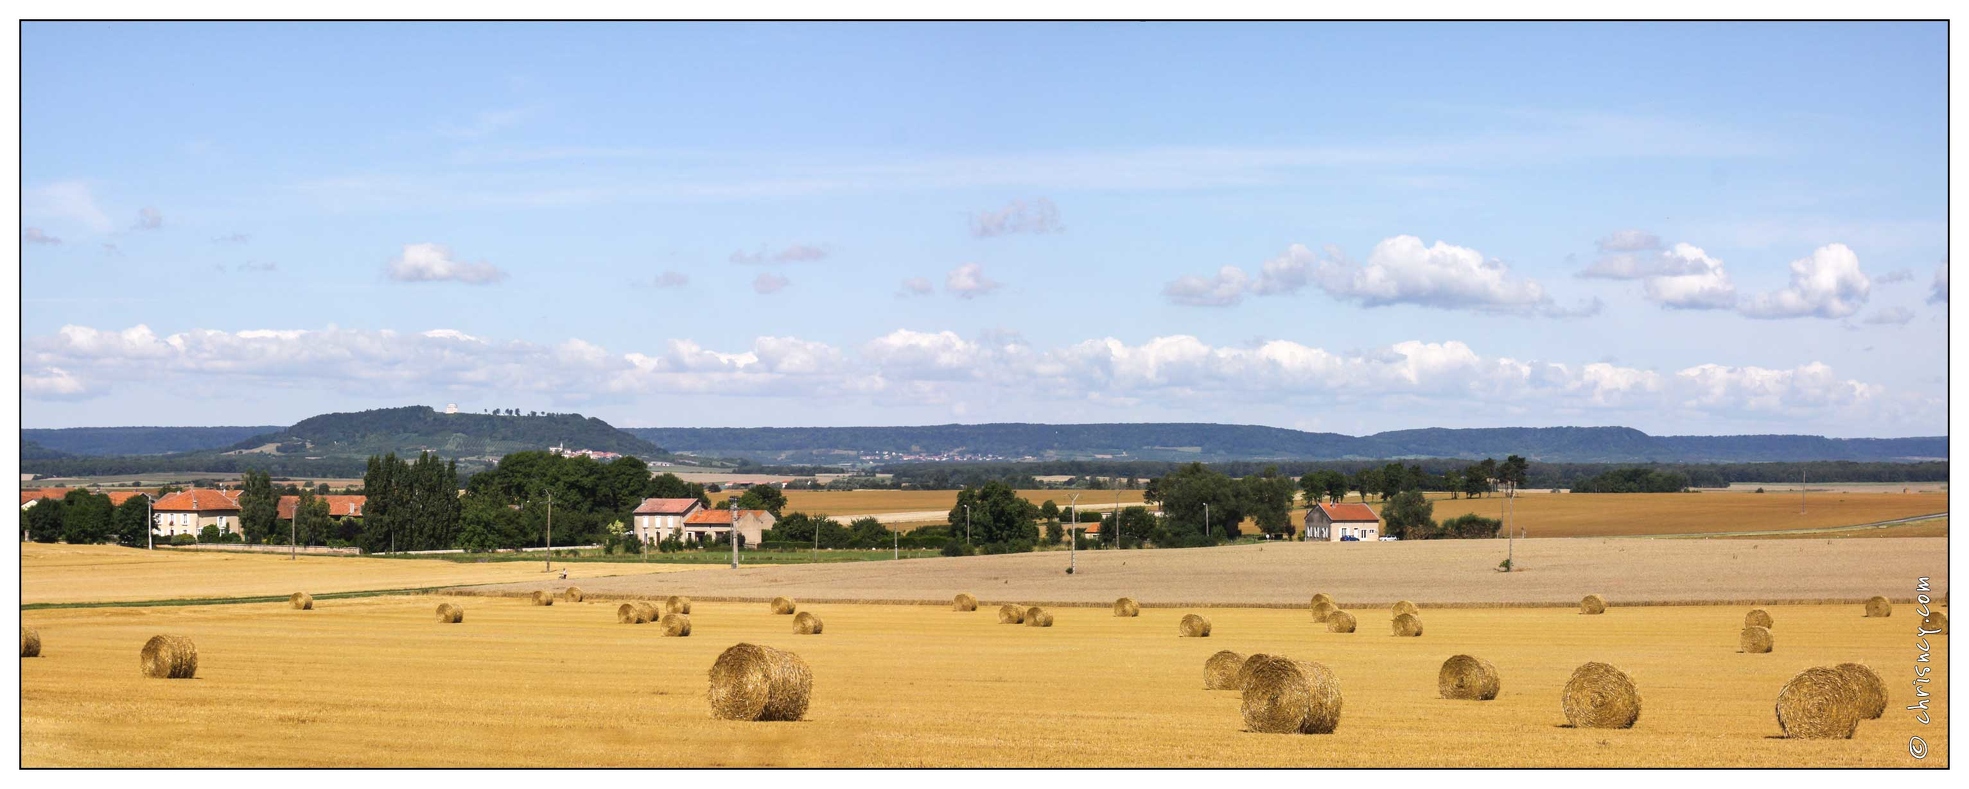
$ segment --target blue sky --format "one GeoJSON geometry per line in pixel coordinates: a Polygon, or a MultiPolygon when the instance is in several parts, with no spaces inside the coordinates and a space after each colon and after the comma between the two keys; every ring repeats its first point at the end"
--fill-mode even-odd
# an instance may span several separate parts
{"type": "Polygon", "coordinates": [[[628,426],[850,425],[1001,421],[1216,421],[1356,433],[1429,426],[1625,424],[1655,433],[1945,434],[1946,430],[1946,29],[1941,24],[948,25],[189,25],[27,24],[22,35],[23,424],[28,426],[288,423],[319,412],[415,403],[578,411],[628,426]]]}

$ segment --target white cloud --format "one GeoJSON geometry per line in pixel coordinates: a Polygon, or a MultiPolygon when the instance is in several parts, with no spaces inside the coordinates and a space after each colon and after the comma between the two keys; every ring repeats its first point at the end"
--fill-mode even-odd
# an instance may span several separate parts
{"type": "Polygon", "coordinates": [[[1234,266],[1225,266],[1213,277],[1208,279],[1195,276],[1184,276],[1166,285],[1163,294],[1173,303],[1191,306],[1230,306],[1241,302],[1249,280],[1248,276],[1239,268],[1234,266]]]}
{"type": "Polygon", "coordinates": [[[769,252],[763,246],[756,252],[735,251],[729,258],[730,262],[737,264],[759,264],[819,261],[826,258],[830,254],[825,247],[803,244],[794,244],[774,252],[769,252]]]}
{"type": "Polygon", "coordinates": [[[967,263],[954,268],[946,274],[945,290],[961,298],[968,299],[988,294],[1000,287],[1001,283],[991,280],[983,274],[981,265],[976,263],[967,263]]]}
{"type": "MultiPolygon", "coordinates": [[[[1284,254],[1263,263],[1257,280],[1251,291],[1258,295],[1279,295],[1296,293],[1308,284],[1319,262],[1318,257],[1304,245],[1292,244],[1284,254]]],[[[1329,245],[1326,249],[1330,260],[1344,259],[1337,247],[1329,245]]]]}
{"type": "Polygon", "coordinates": [[[1930,303],[1948,304],[1948,269],[1946,263],[1937,268],[1931,284],[1930,294],[1927,300],[1930,303]]]}
{"type": "Polygon", "coordinates": [[[507,273],[486,262],[464,262],[455,260],[447,246],[431,243],[406,244],[400,255],[389,262],[386,272],[391,280],[402,282],[453,281],[470,284],[486,284],[495,283],[506,278],[507,273]]]}
{"type": "Polygon", "coordinates": [[[57,245],[62,243],[62,239],[51,235],[36,227],[26,227],[22,233],[22,240],[27,244],[57,245]]]}
{"type": "Polygon", "coordinates": [[[790,283],[787,278],[767,272],[761,272],[752,282],[751,287],[758,294],[771,294],[776,293],[785,288],[790,283]]]}
{"type": "Polygon", "coordinates": [[[672,270],[665,270],[654,276],[646,283],[641,283],[653,288],[664,289],[681,288],[688,284],[689,280],[688,275],[672,270]]]}
{"type": "Polygon", "coordinates": [[[931,280],[925,277],[914,277],[903,280],[899,295],[916,296],[925,296],[934,294],[935,287],[931,280]]]}
{"type": "Polygon", "coordinates": [[[83,181],[63,181],[49,184],[30,193],[32,213],[84,224],[96,232],[108,232],[114,228],[114,224],[109,217],[97,204],[91,188],[83,181]]]}
{"type": "Polygon", "coordinates": [[[152,230],[161,228],[164,220],[160,211],[153,207],[145,207],[139,210],[138,220],[132,229],[137,230],[152,230]]]}
{"type": "Polygon", "coordinates": [[[1022,233],[1043,234],[1063,232],[1065,228],[1061,225],[1057,207],[1049,199],[1041,197],[1029,203],[1022,200],[1015,200],[999,211],[985,211],[974,214],[971,219],[971,232],[975,237],[986,238],[1022,233]]]}
{"type": "Polygon", "coordinates": [[[1780,318],[1803,317],[1844,318],[1855,313],[1867,302],[1871,283],[1862,271],[1856,254],[1845,245],[1836,243],[1818,248],[1809,256],[1790,263],[1791,279],[1787,288],[1746,299],[1739,308],[1740,313],[1753,318],[1780,318]]]}
{"type": "Polygon", "coordinates": [[[1507,265],[1487,258],[1475,250],[1440,242],[1428,247],[1416,236],[1403,235],[1386,239],[1375,246],[1363,267],[1340,261],[1323,261],[1315,273],[1315,283],[1334,298],[1356,302],[1368,307],[1408,304],[1446,309],[1527,313],[1548,308],[1552,300],[1536,282],[1511,277],[1507,265]]]}
{"type": "Polygon", "coordinates": [[[1107,404],[1111,407],[1195,408],[1235,401],[1238,409],[1364,407],[1426,414],[1449,409],[1573,416],[1602,423],[1680,415],[1708,419],[1863,421],[1905,417],[1905,408],[1925,409],[1922,419],[1945,412],[1943,403],[1892,397],[1883,387],[1841,377],[1821,362],[1786,368],[1699,364],[1661,373],[1602,361],[1580,365],[1488,355],[1463,342],[1410,340],[1363,351],[1335,351],[1282,339],[1237,346],[1213,345],[1188,334],[1154,337],[1137,344],[1102,337],[1042,350],[1009,334],[963,337],[954,332],[899,329],[869,340],[851,352],[802,338],[762,336],[737,351],[708,348],[688,339],[659,340],[640,348],[610,349],[576,338],[552,345],[479,337],[443,328],[414,333],[341,329],[221,331],[199,329],[161,336],[142,324],[118,332],[74,325],[23,342],[22,394],[34,400],[99,396],[122,386],[223,397],[259,397],[285,389],[338,391],[368,397],[529,392],[564,401],[694,393],[791,397],[823,406],[845,398],[891,407],[960,403],[1107,404]]]}
{"type": "Polygon", "coordinates": [[[1679,273],[1666,273],[1645,277],[1643,285],[1648,299],[1665,307],[1683,309],[1729,309],[1737,302],[1737,293],[1721,261],[1710,257],[1701,249],[1685,243],[1679,243],[1661,254],[1660,259],[1670,266],[1679,266],[1679,273]]]}
{"type": "Polygon", "coordinates": [[[1877,286],[1912,281],[1915,275],[1912,269],[1903,267],[1889,272],[1873,279],[1873,284],[1877,286]]]}
{"type": "Polygon", "coordinates": [[[1628,229],[1614,232],[1596,241],[1596,246],[1603,252],[1636,251],[1654,250],[1660,248],[1660,239],[1652,233],[1635,229],[1628,229]]]}
{"type": "Polygon", "coordinates": [[[1903,325],[1913,320],[1915,313],[1906,307],[1892,306],[1879,309],[1864,319],[1864,323],[1879,325],[1903,325]]]}

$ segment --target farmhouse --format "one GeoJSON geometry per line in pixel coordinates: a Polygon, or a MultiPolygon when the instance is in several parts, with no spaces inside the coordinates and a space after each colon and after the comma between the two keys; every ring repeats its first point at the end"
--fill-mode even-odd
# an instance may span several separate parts
{"type": "Polygon", "coordinates": [[[638,539],[646,543],[658,542],[683,530],[685,518],[704,507],[696,498],[646,498],[633,512],[633,530],[638,539]]]}
{"type": "Polygon", "coordinates": [[[1323,541],[1336,542],[1349,535],[1363,541],[1373,541],[1379,537],[1379,519],[1375,512],[1365,504],[1351,503],[1331,504],[1323,503],[1317,505],[1308,511],[1305,522],[1305,540],[1310,541],[1323,541]]]}
{"type": "Polygon", "coordinates": [[[164,536],[173,536],[179,534],[198,535],[206,525],[216,526],[220,532],[240,533],[239,519],[240,507],[237,501],[239,490],[194,489],[171,494],[158,499],[153,508],[157,533],[164,536]]]}
{"type": "Polygon", "coordinates": [[[684,519],[685,540],[700,542],[718,539],[733,529],[735,520],[737,529],[743,541],[742,547],[756,546],[763,540],[763,531],[776,525],[776,517],[766,510],[744,509],[734,511],[729,509],[698,509],[684,519]]]}
{"type": "MultiPolygon", "coordinates": [[[[329,508],[329,517],[337,519],[344,517],[362,517],[362,510],[367,497],[363,495],[318,495],[316,499],[327,501],[329,508]]],[[[281,520],[293,520],[297,514],[299,496],[281,496],[277,504],[277,518],[281,520]]]]}

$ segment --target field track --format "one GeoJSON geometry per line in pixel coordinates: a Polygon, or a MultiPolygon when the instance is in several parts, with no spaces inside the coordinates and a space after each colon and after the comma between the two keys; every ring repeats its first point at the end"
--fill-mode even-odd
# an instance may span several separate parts
{"type": "MultiPolygon", "coordinates": [[[[778,594],[812,600],[940,603],[965,590],[986,601],[1104,605],[1125,594],[1146,605],[1303,606],[1313,592],[1324,591],[1349,604],[1386,605],[1402,598],[1425,604],[1512,605],[1571,605],[1588,593],[1599,593],[1617,604],[1863,600],[1871,595],[1906,596],[1916,576],[1928,576],[1936,597],[1947,597],[1946,538],[1730,540],[1648,540],[1603,538],[1520,540],[1515,547],[1519,573],[1496,572],[1507,548],[1504,539],[1384,543],[1276,543],[1215,548],[1080,552],[1076,575],[1066,575],[1067,552],[727,569],[593,579],[582,584],[588,594],[609,597],[685,594],[700,598],[765,599],[778,594]]],[[[489,594],[520,594],[552,583],[516,583],[479,588],[489,594]]]]}

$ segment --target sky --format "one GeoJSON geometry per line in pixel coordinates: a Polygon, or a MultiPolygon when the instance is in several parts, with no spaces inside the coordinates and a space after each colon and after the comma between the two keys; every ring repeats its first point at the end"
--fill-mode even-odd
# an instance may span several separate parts
{"type": "Polygon", "coordinates": [[[579,412],[622,426],[892,425],[997,422],[1220,422],[1358,434],[1424,427],[1625,425],[1656,434],[1804,433],[1843,436],[1946,435],[1946,27],[1941,24],[28,24],[22,28],[22,415],[24,427],[287,424],[318,413],[416,404],[579,412]]]}

